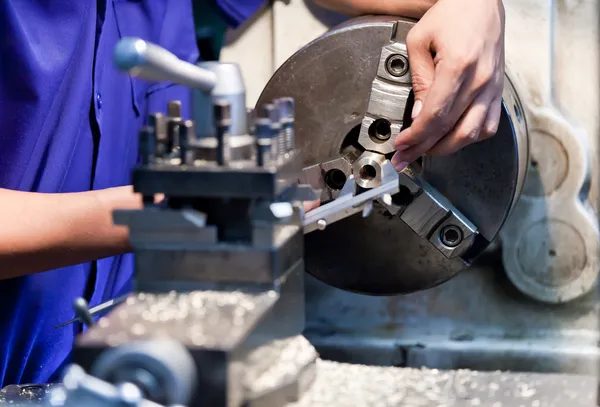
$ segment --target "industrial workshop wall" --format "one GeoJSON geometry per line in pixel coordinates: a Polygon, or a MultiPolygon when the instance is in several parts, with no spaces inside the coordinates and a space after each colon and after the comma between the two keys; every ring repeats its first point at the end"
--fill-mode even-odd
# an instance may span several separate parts
{"type": "MultiPolygon", "coordinates": [[[[523,196],[502,232],[498,248],[472,269],[438,288],[398,298],[376,298],[347,293],[328,287],[309,278],[307,295],[308,337],[314,341],[323,356],[345,361],[445,368],[504,369],[596,373],[598,359],[598,296],[593,285],[598,273],[598,222],[592,210],[596,207],[598,192],[597,147],[599,130],[599,2],[595,0],[505,0],[507,68],[524,106],[530,134],[531,160],[523,196]]],[[[340,16],[321,10],[304,0],[277,1],[240,29],[231,33],[221,59],[241,63],[248,94],[248,103],[252,107],[275,69],[297,50],[342,20],[340,16]]]]}

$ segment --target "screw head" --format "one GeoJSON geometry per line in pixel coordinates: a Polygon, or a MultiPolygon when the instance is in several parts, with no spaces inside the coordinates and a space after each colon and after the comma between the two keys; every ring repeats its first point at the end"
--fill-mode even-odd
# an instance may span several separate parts
{"type": "Polygon", "coordinates": [[[326,220],[322,219],[321,219],[317,221],[317,226],[318,230],[323,230],[327,227],[327,223],[326,220]]]}
{"type": "Polygon", "coordinates": [[[388,57],[385,64],[386,70],[389,74],[395,77],[400,77],[404,75],[408,72],[409,68],[409,64],[408,60],[404,55],[398,54],[393,54],[388,57]]]}
{"type": "Polygon", "coordinates": [[[462,230],[458,227],[453,225],[449,225],[445,227],[440,231],[440,240],[442,244],[448,247],[452,248],[458,246],[461,242],[463,238],[462,230]]]}

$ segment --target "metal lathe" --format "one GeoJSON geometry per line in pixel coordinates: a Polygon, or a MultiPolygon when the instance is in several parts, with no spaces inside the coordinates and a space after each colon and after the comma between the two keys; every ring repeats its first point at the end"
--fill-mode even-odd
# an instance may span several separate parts
{"type": "MultiPolygon", "coordinates": [[[[113,308],[98,319],[95,312],[78,303],[78,318],[90,326],[77,340],[72,363],[59,385],[10,386],[0,392],[0,400],[16,404],[42,404],[54,406],[184,406],[196,407],[405,406],[596,406],[597,379],[589,371],[587,375],[489,371],[411,368],[403,360],[383,367],[365,357],[353,364],[320,359],[317,350],[305,336],[305,272],[331,288],[373,296],[407,295],[440,286],[468,267],[489,250],[520,198],[529,161],[528,127],[516,84],[510,76],[505,77],[502,117],[497,135],[448,157],[424,157],[399,173],[390,164],[395,136],[410,124],[412,102],[410,69],[405,40],[413,21],[388,17],[364,17],[339,26],[297,52],[271,77],[255,109],[247,111],[244,84],[237,65],[211,62],[192,65],[139,38],[124,38],[115,49],[115,63],[121,70],[148,80],[176,82],[190,87],[193,95],[192,119],[182,118],[180,102],[170,102],[166,114],[153,113],[139,133],[140,164],[133,170],[132,185],[144,198],[143,210],[115,212],[115,223],[127,226],[136,257],[135,293],[108,305],[113,308]],[[318,200],[321,206],[304,214],[302,202],[318,200]]],[[[560,295],[574,297],[593,291],[596,277],[586,274],[560,295]]],[[[586,238],[598,239],[594,228],[586,238]]],[[[331,354],[335,345],[323,347],[331,354]]]]}

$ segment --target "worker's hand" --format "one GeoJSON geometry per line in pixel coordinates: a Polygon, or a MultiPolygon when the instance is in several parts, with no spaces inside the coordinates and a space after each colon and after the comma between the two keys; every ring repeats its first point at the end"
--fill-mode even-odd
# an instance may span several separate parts
{"type": "Polygon", "coordinates": [[[407,46],[415,98],[412,114],[413,124],[399,134],[394,142],[397,152],[391,161],[399,171],[422,155],[449,155],[471,143],[483,140],[495,134],[499,125],[504,75],[504,10],[501,0],[439,0],[408,33],[407,46]]]}
{"type": "Polygon", "coordinates": [[[304,211],[307,212],[311,211],[311,210],[315,209],[320,206],[320,201],[318,200],[314,201],[307,201],[303,202],[304,211]]]}

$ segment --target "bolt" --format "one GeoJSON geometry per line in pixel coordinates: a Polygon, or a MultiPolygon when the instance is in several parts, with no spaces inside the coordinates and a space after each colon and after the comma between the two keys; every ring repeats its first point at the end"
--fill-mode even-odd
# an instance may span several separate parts
{"type": "Polygon", "coordinates": [[[169,118],[180,118],[182,117],[181,110],[181,101],[177,100],[173,100],[168,102],[167,111],[169,118]]]}
{"type": "Polygon", "coordinates": [[[231,130],[231,107],[229,103],[225,101],[217,101],[213,107],[213,115],[216,128],[217,142],[217,164],[221,166],[226,164],[228,162],[229,154],[227,142],[228,142],[227,138],[231,130]]]}
{"type": "Polygon", "coordinates": [[[189,147],[191,138],[193,137],[194,129],[194,123],[190,120],[188,120],[179,124],[179,141],[180,149],[181,165],[193,163],[193,158],[190,153],[192,153],[189,147]]]}
{"type": "Polygon", "coordinates": [[[275,105],[279,111],[282,130],[282,134],[281,141],[284,145],[285,152],[293,152],[295,142],[294,139],[294,127],[295,105],[293,98],[286,97],[275,100],[275,105]]]}
{"type": "Polygon", "coordinates": [[[273,133],[270,124],[271,123],[270,119],[261,117],[255,120],[254,124],[257,142],[257,166],[264,166],[270,161],[272,153],[273,137],[273,133]]]}
{"type": "Polygon", "coordinates": [[[157,143],[157,157],[163,157],[166,153],[167,133],[166,123],[166,119],[164,115],[160,113],[156,113],[148,116],[148,126],[154,129],[155,136],[157,143]]]}
{"type": "Polygon", "coordinates": [[[326,220],[322,219],[319,219],[316,224],[317,225],[317,229],[322,231],[323,229],[324,231],[327,226],[327,224],[326,220]]]}
{"type": "Polygon", "coordinates": [[[440,240],[442,244],[448,247],[452,248],[457,246],[461,243],[463,236],[461,229],[453,225],[449,225],[445,227],[440,231],[440,240]]]}
{"type": "Polygon", "coordinates": [[[139,137],[139,150],[141,159],[143,164],[149,164],[154,162],[156,157],[156,153],[157,143],[155,129],[149,126],[145,126],[140,130],[139,137]]]}
{"type": "Polygon", "coordinates": [[[395,77],[400,77],[404,75],[408,72],[409,68],[409,63],[406,57],[400,54],[394,54],[389,56],[385,63],[386,70],[389,74],[395,77]]]}
{"type": "Polygon", "coordinates": [[[261,117],[269,119],[272,137],[272,148],[270,158],[275,161],[279,155],[280,151],[286,147],[280,143],[279,137],[281,130],[281,125],[279,121],[279,112],[273,104],[267,104],[263,106],[261,113],[261,117]]]}
{"type": "Polygon", "coordinates": [[[370,126],[368,130],[369,135],[373,141],[378,142],[382,142],[386,141],[390,139],[392,133],[391,124],[388,120],[381,118],[374,121],[370,126]]]}

